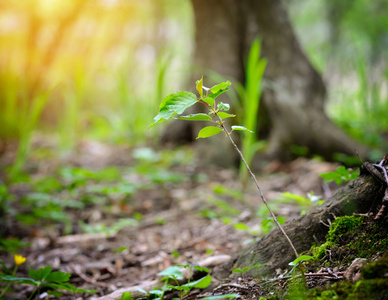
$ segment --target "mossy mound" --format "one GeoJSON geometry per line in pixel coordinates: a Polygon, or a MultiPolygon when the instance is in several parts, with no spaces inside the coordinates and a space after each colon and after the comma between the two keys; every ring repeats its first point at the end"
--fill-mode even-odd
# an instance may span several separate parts
{"type": "Polygon", "coordinates": [[[377,221],[372,218],[351,216],[344,216],[336,219],[331,226],[326,238],[326,243],[319,246],[313,246],[309,252],[320,262],[329,262],[332,267],[334,263],[338,267],[346,267],[356,258],[371,258],[377,255],[378,256],[388,250],[388,216],[377,221]]]}
{"type": "Polygon", "coordinates": [[[388,299],[388,216],[378,220],[361,216],[345,216],[336,218],[331,225],[324,244],[318,246],[314,246],[304,254],[310,255],[315,258],[315,263],[311,261],[305,263],[307,270],[303,273],[325,273],[338,274],[338,276],[297,277],[283,283],[287,288],[279,288],[280,282],[277,282],[278,286],[271,286],[278,292],[264,299],[323,299],[388,299]],[[368,264],[361,269],[361,274],[355,282],[343,279],[343,274],[356,258],[364,258],[369,260],[368,264]]]}
{"type": "Polygon", "coordinates": [[[388,218],[387,216],[378,221],[372,218],[352,216],[338,217],[333,223],[326,238],[326,242],[322,245],[312,247],[309,252],[315,257],[318,262],[309,268],[309,271],[316,272],[323,267],[329,268],[332,270],[345,271],[355,258],[370,258],[371,262],[361,269],[361,280],[356,282],[348,281],[342,281],[311,289],[306,294],[306,299],[388,299],[388,218]]]}

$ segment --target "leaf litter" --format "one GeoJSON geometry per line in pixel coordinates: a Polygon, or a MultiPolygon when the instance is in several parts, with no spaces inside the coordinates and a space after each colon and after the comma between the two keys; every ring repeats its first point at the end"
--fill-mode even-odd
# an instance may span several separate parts
{"type": "MultiPolygon", "coordinates": [[[[109,146],[95,141],[82,141],[74,154],[63,160],[54,155],[47,159],[37,155],[32,157],[26,167],[30,180],[19,183],[11,183],[7,188],[14,199],[10,204],[12,213],[7,214],[7,226],[3,238],[17,238],[30,245],[19,250],[27,258],[28,266],[38,268],[50,265],[52,269],[71,273],[70,283],[79,288],[98,290],[95,295],[76,295],[81,299],[94,299],[114,292],[120,289],[143,285],[156,280],[158,273],[171,266],[189,264],[194,266],[201,262],[215,258],[215,263],[210,264],[212,269],[237,253],[248,244],[266,233],[259,224],[268,217],[259,204],[253,185],[242,192],[236,170],[200,167],[189,149],[182,148],[177,150],[132,149],[124,146],[109,146]],[[246,224],[242,228],[235,224],[246,224]]],[[[334,170],[339,165],[301,158],[288,164],[270,163],[258,177],[270,202],[274,204],[276,213],[288,220],[299,215],[302,208],[295,203],[286,203],[281,195],[284,191],[304,196],[311,191],[326,198],[336,187],[324,183],[318,174],[334,170]]],[[[252,279],[240,278],[238,282],[216,287],[213,294],[237,293],[245,300],[259,294],[260,290],[252,279]]],[[[13,295],[20,298],[27,298],[32,289],[16,286],[13,295]]],[[[185,297],[192,299],[200,299],[212,292],[194,291],[185,297]]],[[[11,265],[11,255],[1,250],[0,260],[11,265]]],[[[9,164],[12,154],[6,153],[0,162],[2,166],[9,164]]],[[[19,274],[27,274],[27,264],[19,269],[19,274]]],[[[70,294],[59,299],[74,299],[70,294]]]]}

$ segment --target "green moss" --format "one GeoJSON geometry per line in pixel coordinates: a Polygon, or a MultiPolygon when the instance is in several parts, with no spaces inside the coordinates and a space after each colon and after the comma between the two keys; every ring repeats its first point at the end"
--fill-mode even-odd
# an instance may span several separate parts
{"type": "Polygon", "coordinates": [[[368,258],[374,256],[379,253],[385,253],[382,258],[365,266],[362,270],[362,280],[355,283],[348,281],[343,281],[330,285],[319,287],[305,291],[296,284],[292,284],[288,285],[288,292],[280,291],[272,297],[275,299],[283,299],[287,298],[302,299],[317,299],[321,300],[332,299],[388,299],[388,229],[388,215],[377,221],[371,218],[351,216],[339,217],[333,223],[326,237],[326,242],[319,246],[313,246],[306,255],[312,255],[317,260],[314,265],[309,266],[309,271],[316,272],[323,267],[337,268],[341,271],[345,270],[355,258],[368,258]]]}
{"type": "Polygon", "coordinates": [[[315,259],[319,259],[323,258],[326,255],[327,251],[325,251],[329,248],[330,248],[335,245],[333,242],[327,242],[319,246],[313,246],[310,251],[315,259]]]}
{"type": "Polygon", "coordinates": [[[388,225],[388,219],[387,217],[378,222],[375,222],[371,219],[365,217],[345,216],[336,219],[331,226],[326,238],[326,242],[319,246],[313,246],[309,252],[317,259],[322,259],[330,249],[331,256],[331,260],[337,262],[337,264],[349,264],[355,258],[367,258],[371,257],[378,252],[384,252],[388,247],[388,234],[386,229],[388,225]]]}
{"type": "Polygon", "coordinates": [[[335,220],[332,224],[326,237],[326,240],[330,242],[338,242],[338,239],[345,234],[348,234],[355,230],[355,229],[363,223],[364,219],[364,217],[347,216],[342,216],[344,217],[339,217],[335,219],[335,220]]]}
{"type": "Polygon", "coordinates": [[[388,271],[388,250],[379,260],[372,262],[365,266],[362,270],[362,278],[367,279],[371,279],[382,278],[387,277],[388,271]]]}
{"type": "Polygon", "coordinates": [[[388,279],[374,279],[372,280],[363,280],[358,282],[354,284],[350,282],[345,281],[336,283],[324,290],[321,288],[316,288],[308,291],[306,295],[305,299],[317,299],[321,300],[334,299],[373,299],[385,299],[386,295],[388,295],[388,279]]]}

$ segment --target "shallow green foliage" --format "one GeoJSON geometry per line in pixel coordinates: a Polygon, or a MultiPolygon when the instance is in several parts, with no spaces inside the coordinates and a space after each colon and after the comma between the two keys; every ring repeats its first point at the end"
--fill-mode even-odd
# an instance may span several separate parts
{"type": "Polygon", "coordinates": [[[180,292],[180,299],[194,288],[202,289],[206,288],[210,285],[213,277],[209,275],[195,281],[191,281],[191,275],[193,270],[197,270],[201,272],[210,273],[209,269],[198,266],[196,266],[193,268],[189,265],[174,265],[158,273],[158,276],[162,276],[161,280],[165,282],[165,284],[161,290],[157,289],[149,293],[150,295],[154,294],[157,295],[158,299],[163,299],[164,292],[168,290],[175,290],[180,292]],[[191,271],[188,279],[188,283],[184,284],[179,284],[179,280],[185,279],[183,273],[180,268],[187,268],[191,271]]]}
{"type": "Polygon", "coordinates": [[[232,273],[237,273],[242,274],[246,272],[247,272],[253,268],[259,268],[263,266],[265,266],[265,264],[256,264],[256,265],[244,267],[243,269],[239,268],[237,268],[233,269],[232,273]]]}
{"type": "MultiPolygon", "coordinates": [[[[264,234],[265,234],[269,233],[272,229],[276,227],[276,225],[273,219],[274,218],[267,218],[261,222],[261,228],[264,234]]],[[[280,216],[276,218],[279,220],[277,221],[281,224],[284,224],[285,222],[285,218],[280,216]]]]}
{"type": "Polygon", "coordinates": [[[20,239],[16,238],[11,238],[7,239],[0,237],[0,251],[2,251],[10,253],[16,253],[20,252],[20,249],[24,247],[26,247],[30,244],[21,241],[20,239]]]}
{"type": "Polygon", "coordinates": [[[291,200],[296,202],[296,204],[302,208],[302,214],[306,213],[305,209],[311,209],[315,206],[313,205],[319,205],[321,204],[325,201],[320,199],[323,197],[319,195],[314,195],[314,194],[311,190],[306,196],[306,197],[290,193],[289,192],[281,193],[282,196],[285,197],[286,201],[291,200]]]}
{"type": "MultiPolygon", "coordinates": [[[[263,77],[267,64],[267,60],[261,57],[261,40],[255,39],[252,44],[250,50],[245,66],[245,87],[241,85],[237,85],[237,90],[241,103],[243,115],[242,121],[244,127],[256,130],[258,126],[258,113],[263,85],[263,77]]],[[[248,164],[250,164],[256,152],[265,147],[266,143],[262,141],[258,141],[258,135],[252,135],[247,132],[242,135],[242,150],[248,164]]],[[[240,163],[240,175],[244,185],[247,183],[248,173],[243,163],[240,163]]]]}
{"type": "Polygon", "coordinates": [[[131,292],[124,292],[121,296],[120,300],[133,300],[133,298],[131,296],[131,292]]]}
{"type": "Polygon", "coordinates": [[[323,173],[318,176],[322,178],[327,182],[335,181],[338,185],[342,183],[343,182],[347,182],[356,179],[359,175],[359,171],[358,169],[354,170],[347,169],[343,166],[341,166],[337,168],[335,172],[333,172],[323,173]]]}
{"type": "Polygon", "coordinates": [[[162,280],[173,279],[179,280],[183,279],[183,274],[181,270],[178,266],[172,266],[158,273],[158,276],[163,276],[162,280]]]}
{"type": "Polygon", "coordinates": [[[47,288],[51,290],[56,291],[59,296],[63,294],[57,291],[61,290],[65,290],[76,293],[95,293],[95,290],[86,290],[77,288],[68,282],[72,274],[58,271],[53,272],[51,266],[47,266],[38,270],[30,269],[29,272],[29,277],[20,277],[12,275],[0,275],[0,281],[15,284],[23,284],[32,285],[36,287],[32,295],[40,288],[47,288]]]}

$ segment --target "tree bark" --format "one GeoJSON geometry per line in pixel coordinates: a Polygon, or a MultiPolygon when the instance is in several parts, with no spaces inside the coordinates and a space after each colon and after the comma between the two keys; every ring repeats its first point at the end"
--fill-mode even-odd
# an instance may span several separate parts
{"type": "MultiPolygon", "coordinates": [[[[295,145],[307,147],[311,154],[318,154],[328,159],[333,159],[333,153],[343,153],[349,155],[354,155],[356,150],[362,156],[367,156],[368,148],[356,142],[335,126],[324,112],[325,87],[321,77],[312,66],[300,47],[293,30],[287,14],[280,0],[192,0],[195,17],[196,34],[195,39],[195,53],[194,64],[204,73],[216,73],[231,81],[244,83],[245,79],[244,66],[244,60],[247,56],[251,44],[255,38],[259,37],[262,41],[262,56],[268,59],[268,64],[264,75],[266,88],[264,89],[259,116],[261,124],[267,124],[260,132],[268,132],[268,140],[267,155],[271,158],[286,160],[291,157],[291,146],[295,145]]],[[[162,141],[193,140],[202,124],[180,124],[178,127],[176,123],[168,127],[163,137],[162,141]],[[184,130],[179,134],[181,129],[180,125],[184,125],[184,130]],[[181,133],[191,133],[187,135],[181,133]]],[[[207,145],[206,151],[201,151],[201,159],[212,154],[207,145]]],[[[214,82],[206,78],[205,82],[210,85],[214,82]]],[[[224,142],[216,141],[216,145],[224,142]]],[[[200,75],[194,76],[197,80],[200,75]]]]}
{"type": "MultiPolygon", "coordinates": [[[[369,174],[365,172],[356,179],[350,182],[344,187],[340,189],[327,201],[306,214],[283,225],[284,229],[294,244],[299,253],[310,249],[314,242],[323,243],[326,235],[329,229],[327,225],[337,217],[347,215],[368,213],[369,212],[376,213],[381,205],[384,194],[383,185],[369,174]]],[[[252,276],[272,274],[279,268],[286,268],[289,262],[295,260],[295,255],[284,237],[278,229],[274,229],[269,234],[250,246],[221,268],[216,271],[216,277],[219,279],[227,277],[231,274],[234,268],[242,268],[259,264],[266,264],[265,268],[251,268],[252,276]]]]}

